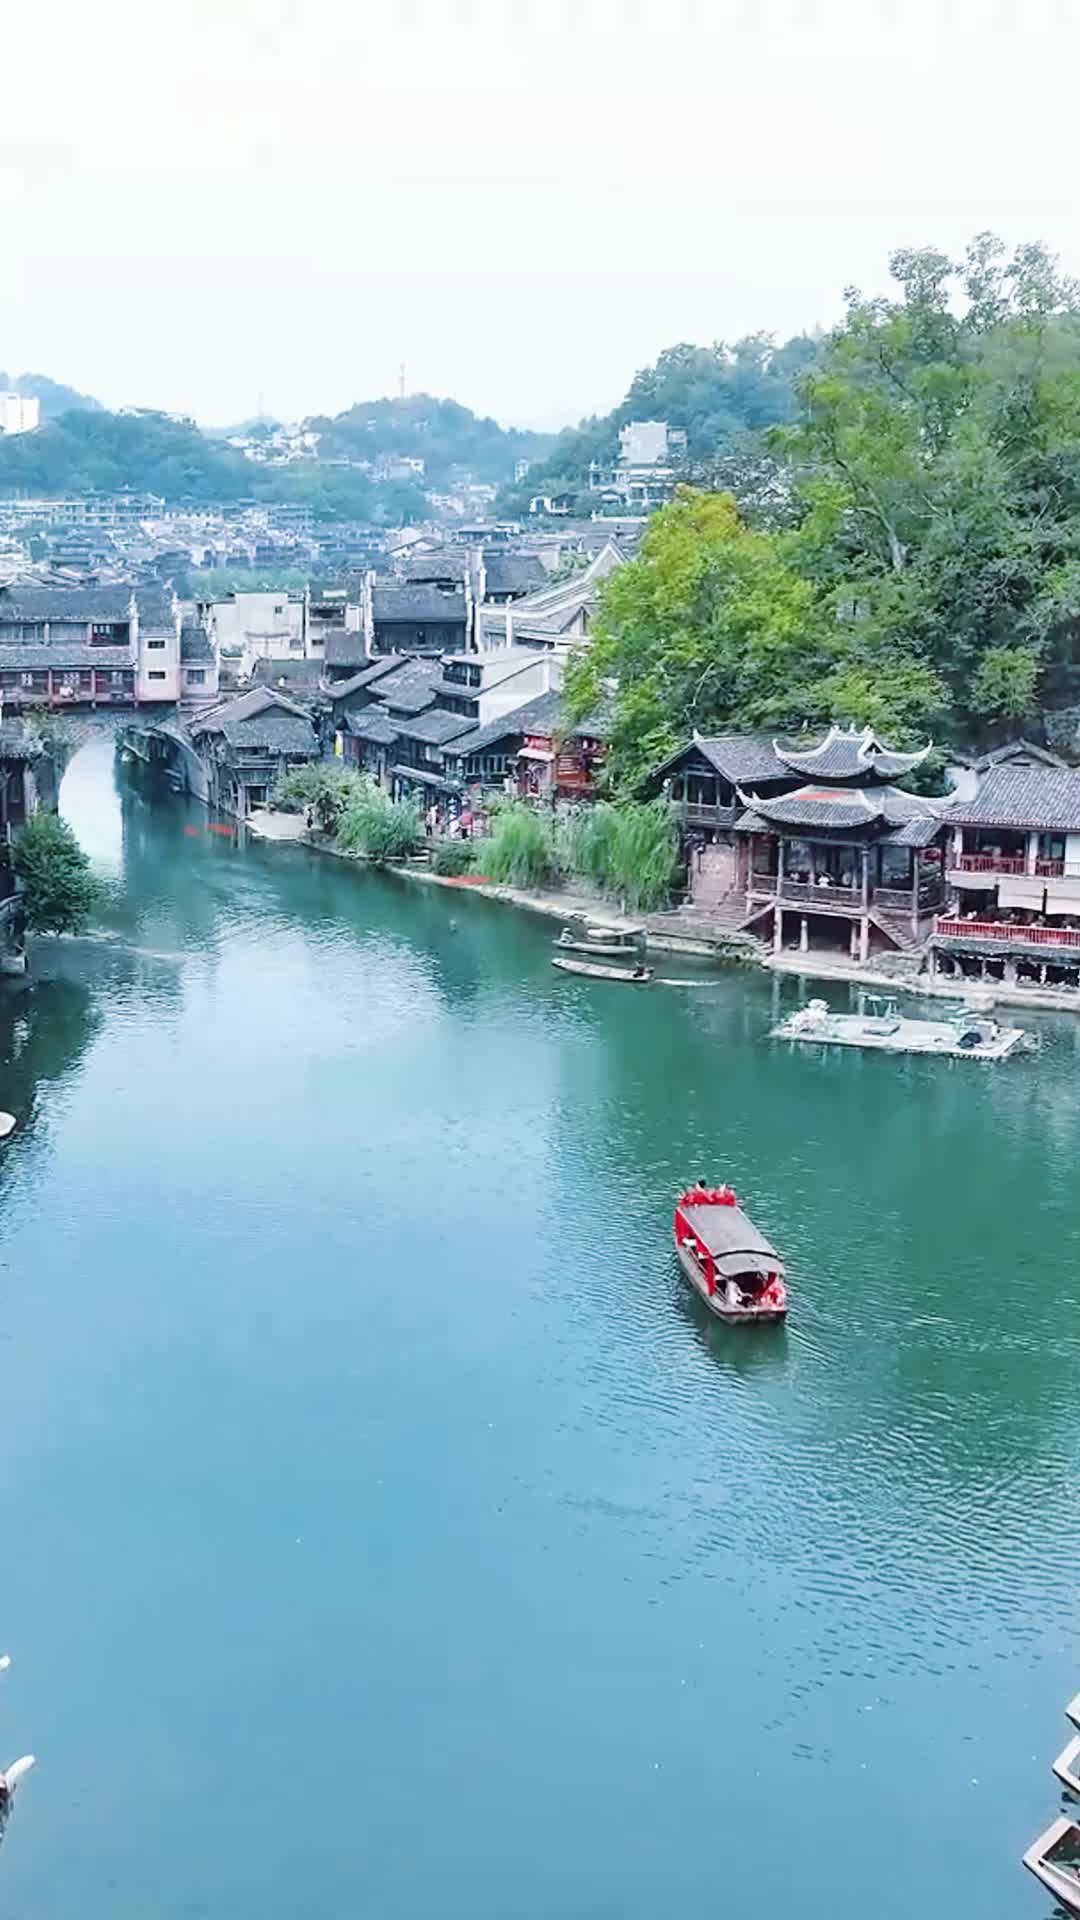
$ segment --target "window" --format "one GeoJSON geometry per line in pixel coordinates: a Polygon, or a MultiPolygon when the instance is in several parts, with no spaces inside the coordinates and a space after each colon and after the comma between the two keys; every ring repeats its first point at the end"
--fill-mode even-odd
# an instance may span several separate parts
{"type": "Polygon", "coordinates": [[[284,612],[284,604],[276,604],[274,607],[274,612],[275,616],[281,616],[284,612]]]}
{"type": "Polygon", "coordinates": [[[302,650],[302,639],[298,636],[290,636],[289,641],[289,645],[290,651],[296,651],[298,652],[302,650]]]}
{"type": "Polygon", "coordinates": [[[146,642],[148,650],[163,650],[166,644],[165,639],[151,639],[146,642]]]}
{"type": "Polygon", "coordinates": [[[203,685],[205,682],[205,669],[188,669],[186,673],[187,684],[192,685],[203,685]]]}
{"type": "Polygon", "coordinates": [[[148,674],[148,679],[152,681],[164,681],[167,677],[165,670],[153,671],[152,669],[148,674]]]}

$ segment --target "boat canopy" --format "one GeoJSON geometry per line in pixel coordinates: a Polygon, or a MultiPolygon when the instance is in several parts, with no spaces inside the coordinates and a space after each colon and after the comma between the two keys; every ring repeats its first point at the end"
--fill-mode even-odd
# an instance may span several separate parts
{"type": "Polygon", "coordinates": [[[784,1266],[776,1250],[738,1206],[719,1204],[680,1204],[677,1212],[698,1244],[712,1256],[718,1275],[733,1277],[749,1272],[784,1275],[784,1266]]]}

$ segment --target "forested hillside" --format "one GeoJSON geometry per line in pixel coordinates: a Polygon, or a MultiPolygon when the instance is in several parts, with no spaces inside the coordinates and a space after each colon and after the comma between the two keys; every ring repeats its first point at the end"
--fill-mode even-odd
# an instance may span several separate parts
{"type": "Polygon", "coordinates": [[[314,416],[304,424],[320,433],[319,457],[376,460],[384,454],[424,459],[424,483],[439,488],[449,485],[458,469],[465,469],[475,480],[500,485],[512,480],[515,462],[523,458],[533,460],[547,453],[555,436],[500,427],[494,419],[481,417],[453,400],[435,398],[424,393],[359,403],[335,417],[314,416]]]}
{"type": "Polygon", "coordinates": [[[573,702],[582,713],[595,703],[602,679],[618,677],[615,775],[630,786],[691,728],[782,727],[837,718],[875,722],[891,735],[980,739],[1027,724],[1080,698],[1080,296],[1040,246],[1022,246],[1008,259],[1000,241],[984,233],[957,264],[933,250],[899,252],[890,263],[899,294],[890,300],[849,294],[847,315],[797,381],[797,415],[767,436],[781,478],[770,515],[754,525],[730,495],[689,490],[651,520],[638,561],[610,577],[592,649],[573,668],[573,702]]]}
{"type": "Polygon", "coordinates": [[[505,490],[502,505],[520,511],[532,496],[586,488],[590,461],[610,461],[617,454],[619,429],[631,420],[658,419],[686,433],[689,472],[705,477],[713,464],[766,429],[790,419],[794,413],[796,380],[813,362],[817,347],[812,337],[799,335],[777,348],[769,335],[755,334],[733,343],[702,347],[682,342],[662,352],[653,366],[637,372],[622,403],[606,416],[592,418],[560,434],[546,459],[532,467],[524,484],[505,490]]]}
{"type": "Polygon", "coordinates": [[[93,411],[99,409],[99,401],[72,388],[40,374],[25,373],[13,378],[0,370],[0,390],[15,391],[25,396],[39,398],[42,422],[56,418],[59,414],[74,408],[93,411]]]}

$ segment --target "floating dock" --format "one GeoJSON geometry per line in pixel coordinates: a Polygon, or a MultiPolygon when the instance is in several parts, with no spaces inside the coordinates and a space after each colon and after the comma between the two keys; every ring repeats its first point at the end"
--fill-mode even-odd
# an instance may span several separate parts
{"type": "Polygon", "coordinates": [[[830,1012],[825,1002],[813,1001],[771,1029],[771,1037],[821,1045],[845,1046],[897,1054],[921,1054],[953,1058],[997,1061],[1031,1048],[1030,1036],[1020,1028],[1002,1026],[982,1013],[962,1014],[946,1020],[926,1020],[901,1016],[892,1005],[879,1014],[841,1014],[830,1012]]]}

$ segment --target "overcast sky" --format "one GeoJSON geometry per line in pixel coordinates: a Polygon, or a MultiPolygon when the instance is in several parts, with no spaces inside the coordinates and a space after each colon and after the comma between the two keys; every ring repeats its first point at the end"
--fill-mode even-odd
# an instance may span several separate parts
{"type": "Polygon", "coordinates": [[[761,328],[782,336],[836,318],[846,283],[881,290],[895,245],[932,243],[955,250],[978,228],[1047,241],[1080,274],[1074,130],[1080,23],[1076,0],[626,0],[199,0],[168,8],[149,0],[55,0],[6,12],[0,32],[0,369],[46,371],[114,404],[156,404],[220,424],[265,408],[287,419],[395,391],[402,361],[408,387],[452,396],[507,423],[554,427],[615,404],[636,369],[676,340],[710,341],[761,328]]]}

